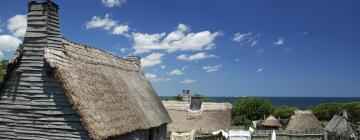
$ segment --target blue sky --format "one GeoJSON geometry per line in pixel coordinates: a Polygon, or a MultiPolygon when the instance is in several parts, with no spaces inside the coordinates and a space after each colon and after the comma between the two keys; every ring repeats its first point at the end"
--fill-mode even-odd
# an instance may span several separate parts
{"type": "MultiPolygon", "coordinates": [[[[360,0],[298,0],[294,1],[282,0],[195,0],[170,1],[166,0],[75,0],[54,0],[60,7],[62,33],[65,38],[101,49],[122,57],[129,55],[138,55],[143,57],[142,65],[147,76],[152,82],[159,95],[175,95],[180,94],[182,89],[189,89],[194,93],[198,93],[210,96],[315,96],[360,97],[360,0]]],[[[13,0],[3,0],[0,6],[0,59],[9,59],[16,48],[12,46],[21,42],[26,23],[27,1],[13,0]]]]}

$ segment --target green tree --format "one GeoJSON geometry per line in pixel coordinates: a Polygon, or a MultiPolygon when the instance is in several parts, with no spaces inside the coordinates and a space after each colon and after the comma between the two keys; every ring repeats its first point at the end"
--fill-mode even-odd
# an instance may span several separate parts
{"type": "Polygon", "coordinates": [[[268,100],[263,98],[247,97],[245,97],[235,102],[231,112],[232,114],[233,122],[232,120],[233,125],[243,125],[247,127],[249,126],[249,122],[251,122],[252,120],[256,120],[263,119],[261,118],[265,115],[267,116],[271,114],[273,109],[272,107],[272,103],[268,100]]]}
{"type": "Polygon", "coordinates": [[[2,80],[4,76],[5,75],[7,70],[8,60],[4,60],[0,61],[0,80],[2,80]]]}
{"type": "Polygon", "coordinates": [[[325,103],[314,107],[311,107],[311,109],[319,120],[324,121],[329,121],[335,114],[339,114],[344,107],[344,105],[340,103],[325,103]]]}
{"type": "Polygon", "coordinates": [[[360,124],[360,102],[350,102],[352,103],[348,103],[344,104],[344,109],[346,109],[348,113],[349,121],[353,123],[360,124]]]}
{"type": "Polygon", "coordinates": [[[178,101],[182,101],[182,96],[180,95],[176,95],[178,96],[174,96],[169,99],[171,100],[178,101]]]}
{"type": "Polygon", "coordinates": [[[285,119],[289,119],[293,114],[294,116],[294,112],[298,109],[296,108],[292,108],[285,106],[276,106],[278,107],[274,107],[274,110],[272,114],[276,117],[279,117],[285,119]]]}

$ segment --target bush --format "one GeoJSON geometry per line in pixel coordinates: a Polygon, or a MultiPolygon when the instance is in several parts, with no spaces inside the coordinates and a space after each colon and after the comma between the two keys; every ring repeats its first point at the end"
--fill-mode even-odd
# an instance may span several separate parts
{"type": "Polygon", "coordinates": [[[246,97],[236,101],[236,102],[233,107],[231,112],[232,114],[232,119],[233,117],[232,124],[235,125],[240,125],[249,126],[249,123],[251,126],[251,121],[253,120],[257,120],[261,119],[264,115],[268,116],[269,115],[272,113],[272,104],[269,100],[262,98],[246,97]]]}
{"type": "Polygon", "coordinates": [[[279,107],[274,107],[274,110],[272,114],[276,117],[279,117],[283,119],[289,119],[293,114],[294,116],[294,112],[298,109],[296,108],[292,108],[285,106],[277,106],[279,107]]]}
{"type": "Polygon", "coordinates": [[[360,102],[351,102],[353,103],[348,103],[344,104],[344,109],[346,109],[348,113],[349,121],[353,123],[358,124],[360,123],[360,102]]]}
{"type": "Polygon", "coordinates": [[[349,103],[327,103],[321,104],[317,106],[313,107],[311,107],[311,109],[320,121],[330,121],[333,116],[334,115],[341,114],[341,113],[343,109],[347,110],[349,119],[349,121],[353,123],[357,123],[360,122],[360,102],[353,102],[349,103]]]}
{"type": "Polygon", "coordinates": [[[335,114],[339,114],[343,108],[343,104],[339,103],[325,103],[317,106],[311,108],[311,109],[319,120],[323,121],[327,121],[331,120],[331,119],[335,114]]]}
{"type": "Polygon", "coordinates": [[[0,61],[0,80],[2,80],[5,74],[6,74],[8,62],[7,60],[4,60],[0,61]]]}
{"type": "Polygon", "coordinates": [[[169,99],[170,100],[178,101],[182,101],[182,98],[184,98],[180,95],[176,95],[178,96],[174,96],[169,99]]]}

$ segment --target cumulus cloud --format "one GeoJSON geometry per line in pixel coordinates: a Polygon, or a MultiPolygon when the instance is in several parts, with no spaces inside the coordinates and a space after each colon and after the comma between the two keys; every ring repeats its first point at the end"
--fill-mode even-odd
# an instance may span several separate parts
{"type": "Polygon", "coordinates": [[[152,73],[145,73],[145,76],[150,79],[157,78],[157,75],[152,73]]]}
{"type": "Polygon", "coordinates": [[[235,33],[232,39],[234,41],[240,43],[240,45],[250,44],[248,45],[253,46],[255,46],[260,42],[256,39],[258,39],[259,36],[260,38],[260,34],[255,34],[251,32],[246,33],[242,33],[239,32],[235,33]]]}
{"type": "Polygon", "coordinates": [[[0,51],[11,52],[11,51],[15,51],[20,43],[21,43],[21,40],[11,35],[0,35],[0,51]]]}
{"type": "Polygon", "coordinates": [[[219,65],[211,66],[204,66],[203,69],[204,70],[209,73],[215,72],[220,70],[219,69],[223,66],[220,64],[219,65]]]}
{"type": "Polygon", "coordinates": [[[128,25],[117,25],[119,26],[114,27],[112,34],[117,35],[125,35],[130,29],[128,25]]]}
{"type": "Polygon", "coordinates": [[[172,71],[168,73],[168,75],[179,76],[184,74],[184,72],[182,70],[178,69],[173,69],[172,71]]]}
{"type": "Polygon", "coordinates": [[[285,43],[285,39],[281,37],[279,38],[278,38],[276,42],[272,43],[275,45],[283,45],[285,43]]]}
{"type": "Polygon", "coordinates": [[[86,23],[86,29],[90,29],[99,28],[109,31],[111,34],[118,35],[127,35],[127,34],[130,29],[131,28],[127,25],[123,24],[119,24],[119,21],[112,19],[109,14],[106,14],[104,18],[96,16],[92,17],[92,20],[86,23]]]}
{"type": "Polygon", "coordinates": [[[182,54],[178,56],[177,57],[178,60],[189,61],[194,61],[203,59],[212,58],[219,58],[218,56],[209,54],[202,52],[199,53],[191,55],[182,54]]]}
{"type": "Polygon", "coordinates": [[[186,79],[180,82],[182,84],[191,84],[197,82],[197,80],[195,79],[186,79]]]}
{"type": "Polygon", "coordinates": [[[126,0],[102,0],[102,2],[106,7],[110,7],[121,6],[122,4],[126,3],[126,0]]]}
{"type": "Polygon", "coordinates": [[[27,24],[27,16],[25,15],[16,15],[14,16],[9,19],[8,19],[7,23],[7,27],[11,34],[16,37],[24,37],[25,35],[27,24]]]}
{"type": "Polygon", "coordinates": [[[132,38],[134,42],[133,48],[135,49],[135,54],[139,54],[149,52],[152,50],[161,50],[169,52],[180,51],[195,51],[208,50],[213,48],[215,44],[214,41],[217,37],[221,36],[221,32],[212,32],[208,31],[194,32],[190,32],[190,27],[184,24],[179,24],[175,30],[168,34],[164,33],[146,34],[148,33],[132,33],[132,38]]]}
{"type": "Polygon", "coordinates": [[[161,77],[158,76],[158,75],[151,73],[145,73],[145,75],[149,80],[154,82],[163,81],[168,81],[172,79],[161,77]]]}
{"type": "Polygon", "coordinates": [[[161,53],[153,53],[149,55],[142,59],[141,60],[141,65],[144,67],[151,67],[162,63],[162,57],[165,55],[161,53]]]}

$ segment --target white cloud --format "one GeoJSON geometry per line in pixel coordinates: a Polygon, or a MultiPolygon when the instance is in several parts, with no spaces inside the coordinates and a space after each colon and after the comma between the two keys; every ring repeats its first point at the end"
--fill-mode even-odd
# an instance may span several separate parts
{"type": "Polygon", "coordinates": [[[160,67],[161,69],[165,69],[167,67],[165,65],[161,65],[160,67]]]}
{"type": "Polygon", "coordinates": [[[4,56],[4,54],[0,49],[0,60],[2,60],[4,56]]]}
{"type": "Polygon", "coordinates": [[[211,66],[204,66],[203,69],[204,70],[209,73],[219,71],[219,70],[222,66],[220,63],[219,65],[211,66]]]}
{"type": "Polygon", "coordinates": [[[102,0],[102,2],[106,7],[110,7],[121,6],[122,4],[126,3],[126,0],[102,0]]]}
{"type": "Polygon", "coordinates": [[[217,37],[221,36],[221,32],[216,32],[204,31],[192,33],[187,25],[183,24],[179,24],[175,30],[168,34],[164,33],[146,34],[148,33],[132,33],[132,38],[134,42],[133,48],[135,49],[135,53],[138,54],[149,52],[152,50],[163,50],[168,52],[181,51],[198,51],[212,49],[215,45],[214,41],[217,37]]]}
{"type": "Polygon", "coordinates": [[[180,82],[182,84],[189,84],[197,82],[197,80],[195,79],[186,79],[180,82]]]}
{"type": "Polygon", "coordinates": [[[150,81],[150,79],[154,79],[157,78],[157,75],[152,73],[145,73],[145,75],[150,81]]]}
{"type": "Polygon", "coordinates": [[[110,31],[111,34],[118,35],[127,35],[127,34],[130,29],[129,25],[119,24],[119,21],[112,19],[109,14],[106,14],[104,18],[103,18],[96,16],[92,17],[92,20],[86,23],[86,29],[102,28],[102,29],[110,31]]]}
{"type": "Polygon", "coordinates": [[[141,60],[141,65],[144,67],[151,67],[162,63],[162,57],[165,55],[161,53],[153,53],[149,55],[142,59],[141,60]]]}
{"type": "Polygon", "coordinates": [[[20,43],[21,43],[21,40],[11,35],[0,35],[0,51],[4,51],[8,52],[15,51],[20,43]]]}
{"type": "Polygon", "coordinates": [[[124,53],[129,49],[125,48],[120,48],[120,50],[123,54],[124,53]]]}
{"type": "Polygon", "coordinates": [[[184,74],[184,72],[182,70],[178,69],[173,69],[172,71],[167,74],[169,75],[173,75],[176,76],[174,75],[179,76],[184,74]]]}
{"type": "Polygon", "coordinates": [[[18,37],[24,37],[26,32],[27,24],[27,16],[25,15],[16,15],[14,16],[9,19],[8,19],[7,23],[7,27],[9,31],[10,31],[13,36],[18,37]]]}
{"type": "Polygon", "coordinates": [[[194,61],[203,59],[212,58],[218,58],[218,56],[209,54],[202,52],[199,53],[191,55],[182,54],[178,56],[177,57],[178,60],[189,61],[194,61]]]}
{"type": "Polygon", "coordinates": [[[160,77],[158,75],[151,73],[145,73],[145,76],[151,81],[155,82],[164,81],[168,81],[172,79],[160,77]]]}
{"type": "Polygon", "coordinates": [[[263,68],[258,68],[256,72],[258,73],[263,72],[263,68]]]}
{"type": "Polygon", "coordinates": [[[114,28],[112,34],[117,35],[126,35],[130,29],[128,25],[119,25],[115,27],[114,28]]]}
{"type": "Polygon", "coordinates": [[[283,45],[285,43],[285,39],[281,37],[279,38],[278,38],[276,42],[272,43],[275,45],[283,45]]]}
{"type": "Polygon", "coordinates": [[[259,34],[255,34],[251,32],[246,33],[242,33],[238,32],[236,33],[235,33],[232,39],[234,41],[240,43],[240,45],[249,44],[251,46],[255,46],[260,42],[256,39],[261,35],[259,34]]]}

